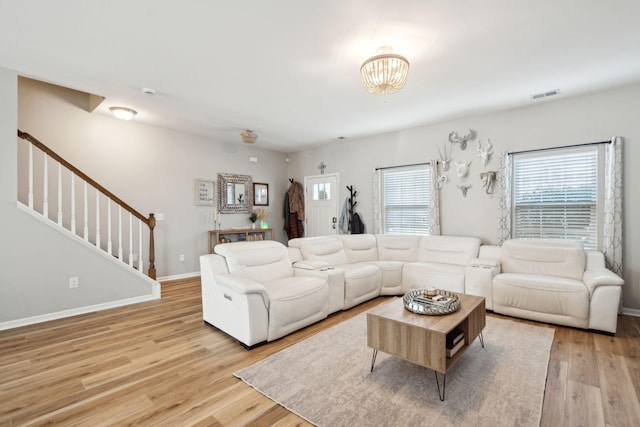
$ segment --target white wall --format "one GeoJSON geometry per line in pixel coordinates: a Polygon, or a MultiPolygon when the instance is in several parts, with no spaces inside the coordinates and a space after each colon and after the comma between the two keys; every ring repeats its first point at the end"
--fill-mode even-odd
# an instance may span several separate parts
{"type": "Polygon", "coordinates": [[[494,155],[487,167],[483,168],[473,141],[464,152],[456,147],[453,151],[453,158],[459,160],[472,160],[470,177],[465,184],[472,184],[465,199],[456,185],[461,184],[455,173],[455,167],[448,173],[449,181],[441,191],[441,221],[443,234],[478,236],[486,243],[496,243],[498,239],[498,187],[492,195],[485,194],[479,176],[481,171],[498,169],[500,151],[514,151],[608,140],[615,135],[625,137],[624,154],[624,276],[625,282],[623,302],[625,307],[640,310],[640,226],[637,220],[640,216],[640,193],[632,186],[640,181],[640,128],[637,124],[640,107],[640,84],[588,95],[543,102],[532,102],[532,106],[500,112],[472,115],[426,126],[355,140],[345,140],[291,155],[291,175],[298,177],[318,174],[317,166],[323,160],[327,166],[325,173],[340,173],[341,204],[347,194],[346,185],[354,185],[358,191],[358,211],[362,216],[368,231],[372,231],[372,173],[375,167],[408,164],[438,159],[438,145],[442,151],[450,132],[455,130],[461,135],[472,129],[477,130],[477,139],[491,139],[494,155]]]}
{"type": "MultiPolygon", "coordinates": [[[[252,146],[241,143],[240,134],[236,145],[218,143],[205,138],[142,124],[135,120],[127,122],[108,116],[92,114],[82,108],[86,95],[75,91],[27,79],[19,79],[19,128],[35,137],[141,213],[164,213],[165,221],[158,221],[155,231],[156,265],[158,277],[174,276],[199,272],[199,256],[207,252],[207,230],[213,229],[214,208],[194,205],[194,182],[196,178],[215,179],[220,172],[250,175],[254,182],[269,183],[270,214],[267,218],[277,240],[284,241],[282,204],[288,184],[285,154],[259,149],[260,143],[252,146]],[[258,163],[249,163],[249,156],[258,157],[258,163]],[[185,262],[178,261],[181,254],[185,255],[185,262]]],[[[251,225],[246,214],[222,215],[222,228],[251,225]]]]}
{"type": "Polygon", "coordinates": [[[60,312],[68,314],[81,307],[102,307],[149,299],[159,296],[158,285],[140,274],[133,273],[95,250],[87,250],[82,239],[74,239],[49,226],[18,207],[17,202],[17,145],[16,141],[17,115],[17,74],[0,68],[0,235],[2,239],[0,250],[0,329],[30,323],[52,317],[59,317],[60,312]],[[69,277],[79,277],[79,288],[69,289],[69,277]]]}

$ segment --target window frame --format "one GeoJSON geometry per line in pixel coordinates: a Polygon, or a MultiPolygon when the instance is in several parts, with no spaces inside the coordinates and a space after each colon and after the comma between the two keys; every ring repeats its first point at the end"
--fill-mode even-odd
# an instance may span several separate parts
{"type": "MultiPolygon", "coordinates": [[[[511,188],[511,234],[513,238],[543,239],[547,238],[575,240],[581,241],[587,250],[596,250],[602,246],[603,236],[604,192],[604,146],[600,144],[587,146],[561,147],[539,150],[531,152],[512,153],[511,188]],[[528,160],[539,161],[548,157],[552,162],[561,157],[574,155],[578,156],[584,153],[595,153],[595,187],[590,190],[595,192],[595,207],[593,217],[590,225],[595,227],[594,241],[590,238],[591,234],[586,232],[581,238],[572,237],[578,234],[575,227],[565,227],[563,234],[572,236],[568,237],[561,236],[551,228],[547,227],[549,231],[545,233],[545,229],[541,227],[541,236],[531,236],[530,233],[525,236],[519,233],[517,217],[519,208],[523,205],[517,199],[519,181],[517,177],[518,160],[528,160]]],[[[566,211],[570,211],[572,207],[578,206],[576,202],[568,202],[564,205],[558,202],[543,202],[536,203],[540,206],[546,205],[550,206],[554,205],[560,208],[554,210],[559,213],[563,205],[566,211]]],[[[565,195],[572,191],[565,191],[565,195]]]]}
{"type": "MultiPolygon", "coordinates": [[[[433,166],[429,163],[422,164],[388,167],[380,169],[380,184],[381,188],[380,195],[381,231],[383,234],[406,235],[426,235],[430,234],[431,221],[430,216],[431,191],[438,191],[432,188],[432,181],[433,166]],[[406,175],[415,175],[418,172],[426,172],[424,178],[424,187],[410,188],[412,190],[417,190],[424,189],[424,195],[415,199],[419,202],[413,205],[398,203],[394,203],[400,199],[393,200],[393,204],[389,203],[389,198],[386,192],[390,183],[387,179],[392,174],[404,174],[406,178],[395,181],[401,181],[405,184],[411,184],[406,175]],[[404,224],[395,222],[391,224],[390,212],[395,210],[402,215],[403,212],[408,213],[415,211],[415,217],[423,216],[422,224],[418,226],[418,218],[404,224]]],[[[421,179],[412,181],[419,184],[421,179]]]]}

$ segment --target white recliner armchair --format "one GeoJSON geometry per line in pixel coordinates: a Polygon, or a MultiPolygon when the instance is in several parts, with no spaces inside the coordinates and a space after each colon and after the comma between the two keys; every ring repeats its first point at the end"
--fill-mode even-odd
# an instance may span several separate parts
{"type": "Polygon", "coordinates": [[[296,275],[289,257],[287,248],[279,242],[271,241],[258,241],[254,242],[238,242],[215,245],[215,253],[200,256],[203,315],[204,321],[232,336],[246,346],[252,346],[262,342],[274,340],[327,317],[328,313],[329,287],[326,280],[318,277],[300,276],[296,275]]]}

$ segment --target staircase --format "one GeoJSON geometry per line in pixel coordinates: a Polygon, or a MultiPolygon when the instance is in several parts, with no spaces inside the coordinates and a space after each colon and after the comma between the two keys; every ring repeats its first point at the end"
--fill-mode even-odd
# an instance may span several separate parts
{"type": "Polygon", "coordinates": [[[107,253],[115,259],[140,272],[144,272],[145,258],[144,248],[149,248],[146,254],[148,266],[146,274],[152,279],[156,279],[154,244],[154,230],[156,222],[153,212],[147,218],[28,133],[18,130],[19,143],[19,178],[18,199],[25,207],[49,220],[52,226],[58,227],[90,243],[98,249],[107,253]]]}

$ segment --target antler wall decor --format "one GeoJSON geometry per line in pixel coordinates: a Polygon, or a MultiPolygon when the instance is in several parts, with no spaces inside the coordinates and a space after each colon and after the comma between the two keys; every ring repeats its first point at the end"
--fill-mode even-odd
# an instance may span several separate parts
{"type": "Polygon", "coordinates": [[[459,136],[458,135],[456,131],[452,131],[449,135],[449,141],[452,143],[458,143],[460,144],[460,148],[461,150],[465,150],[467,145],[467,141],[475,139],[476,134],[474,130],[469,129],[469,133],[466,135],[461,137],[459,136]]]}
{"type": "Polygon", "coordinates": [[[483,189],[484,187],[487,194],[492,194],[497,175],[497,171],[488,171],[480,174],[480,177],[483,182],[483,189]]]}
{"type": "Polygon", "coordinates": [[[484,166],[486,167],[491,157],[492,153],[492,145],[489,139],[487,139],[487,144],[486,148],[482,149],[482,140],[479,140],[477,143],[478,156],[482,159],[483,165],[484,166]]]}
{"type": "Polygon", "coordinates": [[[461,186],[459,185],[457,186],[462,192],[462,196],[466,198],[468,189],[472,187],[471,185],[465,185],[461,186]]]}
{"type": "Polygon", "coordinates": [[[448,182],[448,177],[445,175],[439,175],[437,179],[437,184],[439,189],[442,189],[445,183],[448,182]]]}
{"type": "Polygon", "coordinates": [[[451,154],[451,152],[447,153],[447,145],[445,142],[444,147],[444,156],[443,154],[438,146],[437,147],[440,156],[440,160],[442,169],[442,171],[448,171],[450,166],[450,162],[452,161],[451,154]]]}
{"type": "Polygon", "coordinates": [[[461,162],[455,161],[457,174],[458,178],[464,178],[468,175],[471,162],[472,161],[461,162]]]}

